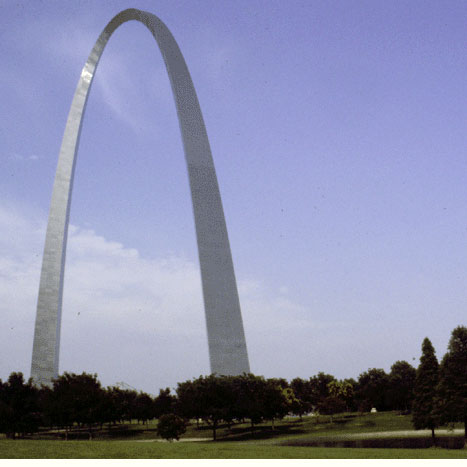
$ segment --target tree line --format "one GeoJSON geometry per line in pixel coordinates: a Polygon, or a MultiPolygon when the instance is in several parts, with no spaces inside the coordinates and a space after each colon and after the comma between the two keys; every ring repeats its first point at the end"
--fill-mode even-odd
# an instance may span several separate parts
{"type": "Polygon", "coordinates": [[[351,379],[338,380],[334,376],[321,372],[307,379],[295,378],[289,382],[282,378],[267,378],[250,374],[235,376],[204,375],[178,384],[174,395],[169,388],[161,389],[157,397],[134,390],[122,389],[116,386],[103,388],[96,375],[65,373],[54,380],[52,387],[36,387],[31,379],[26,381],[21,373],[12,373],[6,382],[0,381],[0,431],[11,438],[37,432],[41,426],[64,430],[65,438],[74,426],[88,431],[91,439],[95,430],[105,425],[113,426],[134,420],[142,424],[154,419],[159,419],[161,436],[178,437],[189,419],[202,420],[212,428],[214,440],[219,425],[249,421],[252,431],[259,422],[270,421],[273,430],[274,422],[288,414],[293,414],[299,417],[311,412],[332,416],[337,413],[397,410],[403,413],[411,413],[415,429],[427,428],[432,430],[433,438],[435,428],[454,422],[463,422],[467,439],[467,327],[460,326],[453,330],[447,352],[439,364],[430,340],[425,338],[422,345],[422,355],[417,370],[405,361],[396,361],[388,374],[382,369],[373,368],[360,374],[357,380],[351,379]]]}

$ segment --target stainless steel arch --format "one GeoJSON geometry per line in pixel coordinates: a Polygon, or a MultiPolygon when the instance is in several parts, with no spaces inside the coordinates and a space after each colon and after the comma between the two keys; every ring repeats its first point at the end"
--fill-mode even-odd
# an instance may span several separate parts
{"type": "Polygon", "coordinates": [[[177,44],[169,30],[160,19],[150,13],[135,9],[127,9],[116,15],[108,24],[97,40],[82,71],[70,110],[61,147],[51,201],[40,281],[33,347],[31,373],[35,383],[49,385],[58,372],[63,282],[69,215],[74,172],[83,117],[89,92],[97,65],[108,40],[116,28],[127,21],[136,20],[144,24],[156,39],[167,69],[176,105],[189,177],[195,222],[207,327],[211,372],[221,374],[239,374],[250,371],[234,270],[223,210],[208,138],[195,90],[186,64],[177,44]]]}

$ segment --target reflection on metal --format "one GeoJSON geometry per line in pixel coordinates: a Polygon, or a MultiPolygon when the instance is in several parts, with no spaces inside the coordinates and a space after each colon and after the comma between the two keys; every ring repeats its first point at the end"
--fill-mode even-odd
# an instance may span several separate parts
{"type": "Polygon", "coordinates": [[[114,30],[123,23],[132,20],[140,21],[147,27],[157,41],[167,69],[176,105],[188,170],[195,222],[207,327],[211,372],[219,374],[232,375],[250,372],[239,301],[231,254],[219,189],[206,130],[196,94],[187,66],[175,40],[166,26],[155,15],[135,9],[127,9],[116,15],[107,25],[94,46],[84,67],[72,102],[60,151],[50,208],[40,282],[33,348],[31,374],[35,383],[49,385],[58,374],[62,297],[66,246],[72,186],[81,127],[87,99],[97,65],[107,42],[114,30]]]}

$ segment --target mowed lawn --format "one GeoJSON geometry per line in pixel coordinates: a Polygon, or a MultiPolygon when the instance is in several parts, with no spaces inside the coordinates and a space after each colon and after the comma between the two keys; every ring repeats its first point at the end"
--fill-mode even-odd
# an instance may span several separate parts
{"type": "Polygon", "coordinates": [[[162,459],[198,459],[202,458],[233,459],[265,459],[269,458],[282,459],[286,458],[293,459],[340,459],[344,458],[373,459],[422,459],[426,458],[441,459],[467,459],[467,449],[451,450],[435,448],[423,449],[379,449],[337,448],[292,447],[235,442],[178,442],[173,443],[153,442],[121,441],[60,441],[38,440],[0,440],[0,458],[28,459],[33,458],[81,458],[90,459],[107,458],[162,459]]]}
{"type": "MultiPolygon", "coordinates": [[[[34,439],[19,439],[13,440],[0,437],[0,458],[22,459],[45,458],[109,459],[113,458],[156,459],[286,459],[342,459],[421,459],[425,458],[442,459],[467,459],[467,449],[424,448],[420,449],[386,448],[345,448],[278,445],[293,440],[301,442],[311,437],[368,434],[370,439],[372,433],[385,432],[393,432],[412,429],[411,419],[410,415],[401,415],[395,412],[372,414],[344,414],[334,417],[332,423],[329,417],[322,416],[318,417],[286,418],[277,422],[273,431],[269,423],[262,423],[256,426],[252,434],[250,424],[236,424],[232,427],[222,426],[218,431],[218,442],[212,442],[212,430],[203,424],[198,429],[195,423],[191,423],[182,438],[201,438],[207,440],[202,442],[190,441],[168,443],[159,441],[156,432],[157,420],[145,425],[133,423],[113,428],[111,433],[105,428],[94,433],[95,439],[90,441],[84,439],[67,441],[49,438],[59,433],[43,432],[34,435],[34,439]]],[[[459,423],[456,428],[463,427],[459,423]]]]}

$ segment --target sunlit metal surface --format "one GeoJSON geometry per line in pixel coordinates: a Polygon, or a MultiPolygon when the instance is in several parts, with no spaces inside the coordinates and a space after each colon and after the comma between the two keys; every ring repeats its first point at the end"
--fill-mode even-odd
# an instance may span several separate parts
{"type": "Polygon", "coordinates": [[[66,246],[73,179],[82,121],[89,92],[97,65],[108,40],[116,28],[127,21],[136,20],[144,24],[150,31],[159,45],[168,73],[175,101],[183,142],[189,177],[195,222],[207,327],[211,372],[219,374],[232,375],[250,371],[237,289],[230,248],[222,205],[208,138],[195,90],[186,64],[177,44],[167,27],[153,14],[135,9],[127,9],[116,15],[108,24],[96,42],[84,67],[75,93],[69,114],[60,152],[51,202],[41,274],[33,348],[31,374],[35,383],[49,385],[58,373],[62,299],[66,246]]]}

